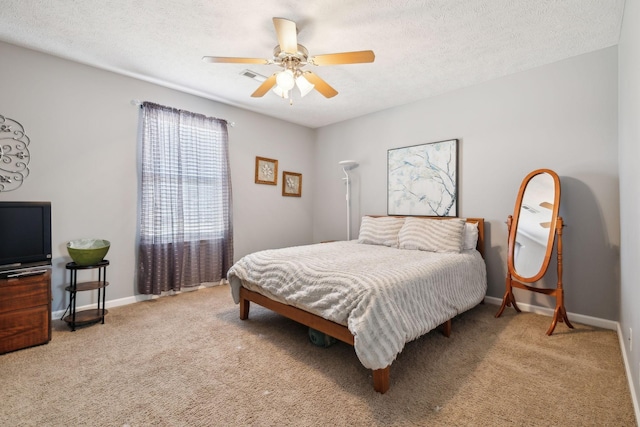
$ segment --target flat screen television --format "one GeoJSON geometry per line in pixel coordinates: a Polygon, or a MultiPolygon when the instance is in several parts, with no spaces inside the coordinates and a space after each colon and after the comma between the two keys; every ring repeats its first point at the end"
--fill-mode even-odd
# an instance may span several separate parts
{"type": "Polygon", "coordinates": [[[0,274],[4,272],[41,266],[51,265],[52,252],[51,223],[51,202],[28,202],[0,201],[0,274]]]}

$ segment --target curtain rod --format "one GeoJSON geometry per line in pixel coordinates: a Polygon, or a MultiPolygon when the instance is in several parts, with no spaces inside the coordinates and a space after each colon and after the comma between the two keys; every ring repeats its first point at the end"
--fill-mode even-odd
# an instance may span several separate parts
{"type": "MultiPolygon", "coordinates": [[[[141,107],[143,103],[142,101],[136,99],[132,99],[131,102],[132,105],[139,107],[141,107]]],[[[227,120],[223,119],[217,119],[224,121],[227,125],[231,127],[235,127],[235,122],[231,122],[227,120]]]]}

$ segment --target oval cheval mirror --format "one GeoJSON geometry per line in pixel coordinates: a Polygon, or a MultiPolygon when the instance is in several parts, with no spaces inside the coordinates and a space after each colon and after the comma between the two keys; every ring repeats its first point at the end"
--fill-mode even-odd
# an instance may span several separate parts
{"type": "Polygon", "coordinates": [[[558,322],[564,322],[569,328],[573,328],[567,316],[564,304],[564,293],[562,285],[562,235],[563,219],[559,217],[560,193],[560,182],[556,172],[546,169],[538,169],[526,176],[520,187],[513,214],[509,216],[507,221],[508,233],[508,245],[506,289],[497,317],[501,315],[506,307],[513,307],[517,312],[521,311],[517,305],[513,292],[513,287],[556,297],[556,305],[552,322],[546,333],[551,336],[558,322]],[[529,285],[540,280],[547,271],[555,242],[557,245],[557,268],[558,278],[556,288],[546,288],[534,287],[529,285]]]}

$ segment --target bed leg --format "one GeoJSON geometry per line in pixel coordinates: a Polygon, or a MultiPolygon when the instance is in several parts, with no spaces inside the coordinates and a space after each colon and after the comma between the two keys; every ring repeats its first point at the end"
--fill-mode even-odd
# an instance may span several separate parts
{"type": "Polygon", "coordinates": [[[443,335],[448,338],[451,335],[452,325],[451,319],[449,319],[441,325],[441,330],[443,335]]]}
{"type": "Polygon", "coordinates": [[[241,320],[245,320],[248,319],[249,315],[250,305],[250,301],[246,299],[241,297],[240,300],[239,306],[240,308],[240,312],[239,316],[241,320]]]}
{"type": "Polygon", "coordinates": [[[385,368],[376,370],[372,370],[373,376],[374,390],[382,394],[384,394],[389,388],[389,381],[390,367],[388,366],[385,368]]]}

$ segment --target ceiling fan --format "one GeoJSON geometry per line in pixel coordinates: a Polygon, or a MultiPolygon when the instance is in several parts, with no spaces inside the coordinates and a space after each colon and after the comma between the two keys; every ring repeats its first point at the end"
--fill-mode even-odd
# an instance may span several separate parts
{"type": "Polygon", "coordinates": [[[274,25],[278,41],[278,45],[274,48],[272,59],[232,57],[203,56],[202,60],[211,63],[233,63],[275,65],[281,66],[283,70],[275,73],[269,77],[253,92],[252,97],[262,97],[272,88],[277,95],[290,100],[290,92],[296,86],[303,97],[315,88],[319,92],[327,98],[333,97],[339,93],[321,78],[311,71],[302,69],[309,64],[319,66],[362,63],[369,63],[374,61],[375,57],[374,52],[370,50],[317,55],[310,57],[307,48],[297,43],[297,30],[295,22],[282,18],[273,18],[274,25]]]}

